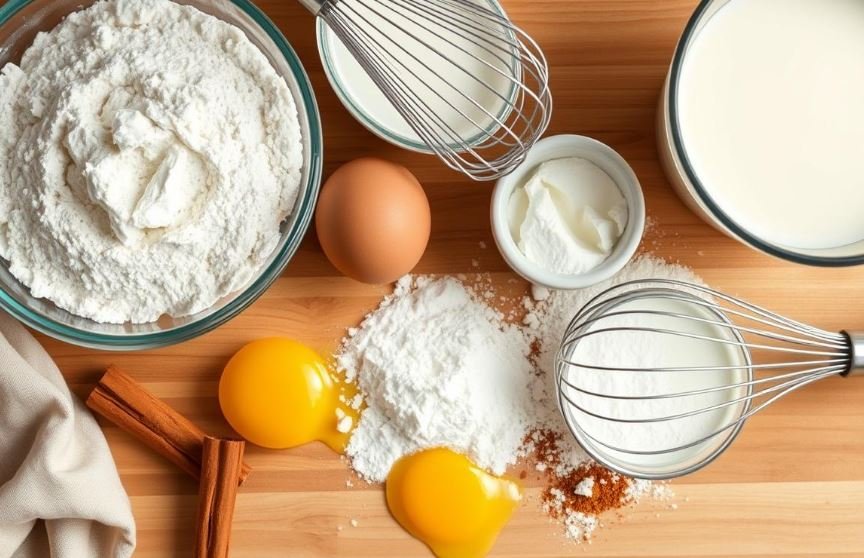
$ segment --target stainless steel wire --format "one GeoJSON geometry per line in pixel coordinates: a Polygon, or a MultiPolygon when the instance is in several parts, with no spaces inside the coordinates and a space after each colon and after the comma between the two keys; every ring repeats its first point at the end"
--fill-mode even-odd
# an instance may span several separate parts
{"type": "Polygon", "coordinates": [[[301,0],[302,4],[322,18],[424,144],[448,166],[478,181],[494,180],[509,173],[524,160],[528,151],[547,129],[551,115],[552,103],[546,59],[536,42],[507,18],[477,0],[301,0]],[[490,71],[478,73],[465,64],[467,59],[490,71]],[[446,112],[457,118],[458,127],[441,113],[446,112]],[[482,92],[485,101],[469,91],[482,92]],[[396,28],[406,30],[403,34],[391,33],[396,28]],[[466,80],[472,87],[463,87],[466,80]]]}
{"type": "Polygon", "coordinates": [[[594,457],[617,470],[636,476],[667,478],[691,472],[713,460],[730,444],[745,421],[795,390],[828,377],[860,372],[863,338],[857,333],[824,331],[706,287],[673,280],[658,280],[625,282],[604,291],[579,310],[568,326],[556,359],[556,380],[559,403],[570,431],[594,457]],[[741,360],[724,364],[707,364],[698,357],[684,366],[646,366],[627,361],[627,350],[620,351],[624,359],[611,364],[577,360],[579,344],[593,338],[608,337],[613,346],[627,335],[669,336],[722,346],[743,356],[741,360]],[[609,421],[623,425],[665,424],[682,442],[670,447],[621,447],[600,438],[585,426],[589,421],[609,421]],[[639,392],[645,385],[635,374],[727,374],[734,380],[717,385],[657,393],[639,392]],[[659,473],[641,474],[637,466],[622,468],[620,461],[609,457],[608,452],[631,457],[675,454],[712,443],[700,461],[688,461],[682,454],[680,468],[672,466],[659,473]],[[729,418],[708,432],[674,432],[676,428],[686,429],[685,421],[719,411],[731,411],[729,418]],[[710,395],[718,396],[721,401],[678,412],[660,412],[646,417],[644,409],[669,409],[656,402],[690,400],[710,395]],[[622,383],[628,391],[612,393],[586,387],[596,383],[593,374],[617,374],[634,373],[622,383]],[[615,402],[617,412],[609,412],[608,402],[615,402]],[[632,417],[621,410],[632,410],[632,417]]]}

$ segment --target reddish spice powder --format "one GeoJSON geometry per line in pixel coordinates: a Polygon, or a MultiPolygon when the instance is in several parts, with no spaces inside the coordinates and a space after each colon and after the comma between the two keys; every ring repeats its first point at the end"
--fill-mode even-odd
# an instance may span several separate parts
{"type": "Polygon", "coordinates": [[[565,513],[580,512],[589,515],[598,515],[604,512],[622,507],[628,502],[627,491],[630,485],[629,480],[599,465],[592,463],[578,468],[563,476],[552,475],[552,482],[543,492],[543,501],[550,503],[549,510],[550,515],[560,519],[565,513]],[[591,498],[577,493],[576,489],[583,480],[590,477],[594,478],[594,484],[591,498]],[[552,505],[553,500],[561,503],[560,509],[557,505],[552,505]],[[555,494],[563,494],[563,498],[555,494]]]}
{"type": "Polygon", "coordinates": [[[551,430],[542,430],[531,433],[526,443],[533,444],[534,450],[534,456],[537,463],[547,467],[546,471],[553,469],[561,463],[560,446],[561,435],[551,430]]]}
{"type": "Polygon", "coordinates": [[[630,486],[630,480],[593,462],[581,466],[564,474],[560,474],[562,459],[560,446],[561,434],[551,431],[537,431],[529,437],[534,449],[534,457],[543,470],[548,483],[541,496],[544,507],[553,518],[562,520],[574,513],[581,513],[595,516],[607,511],[618,509],[629,503],[628,490],[630,486]],[[592,477],[594,481],[591,497],[575,493],[577,488],[584,479],[592,477]]]}

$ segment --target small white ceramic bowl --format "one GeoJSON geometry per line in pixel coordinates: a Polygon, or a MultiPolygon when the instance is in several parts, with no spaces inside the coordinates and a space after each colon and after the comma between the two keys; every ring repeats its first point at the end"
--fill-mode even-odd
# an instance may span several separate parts
{"type": "Polygon", "coordinates": [[[594,139],[577,135],[559,135],[546,138],[538,142],[528,154],[526,160],[509,175],[499,180],[494,190],[491,207],[491,218],[494,237],[499,250],[511,268],[528,281],[547,288],[569,290],[587,287],[609,279],[621,270],[633,257],[641,241],[644,231],[646,215],[645,201],[639,181],[629,164],[612,148],[594,139]],[[606,172],[618,186],[627,203],[629,212],[627,225],[621,237],[608,258],[597,267],[586,273],[574,275],[564,275],[548,271],[528,260],[520,250],[510,232],[508,220],[508,206],[513,191],[526,182],[536,167],[543,162],[568,157],[579,157],[592,162],[606,172]]]}

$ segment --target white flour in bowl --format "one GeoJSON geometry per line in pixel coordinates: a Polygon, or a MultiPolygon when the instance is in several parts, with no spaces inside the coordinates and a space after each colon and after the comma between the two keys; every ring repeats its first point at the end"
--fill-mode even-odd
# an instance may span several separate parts
{"type": "Polygon", "coordinates": [[[151,322],[164,314],[179,316],[197,313],[248,282],[272,253],[280,238],[280,223],[293,210],[299,191],[302,150],[297,108],[286,83],[241,30],[193,8],[165,0],[107,0],[70,15],[51,32],[39,34],[18,65],[7,64],[0,73],[0,255],[8,260],[10,271],[38,297],[46,298],[72,313],[103,322],[151,322]]]}

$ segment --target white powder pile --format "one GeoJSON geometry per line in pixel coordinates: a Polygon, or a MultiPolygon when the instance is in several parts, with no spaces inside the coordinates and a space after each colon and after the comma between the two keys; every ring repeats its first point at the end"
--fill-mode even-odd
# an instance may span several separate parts
{"type": "Polygon", "coordinates": [[[9,260],[11,272],[38,297],[44,297],[75,314],[105,322],[150,322],[165,314],[180,316],[203,310],[224,295],[243,286],[272,253],[280,238],[280,222],[293,210],[299,189],[302,149],[297,110],[288,86],[241,30],[193,8],[165,0],[107,0],[70,15],[52,31],[39,34],[18,65],[7,64],[0,73],[0,255],[9,260]]]}
{"type": "Polygon", "coordinates": [[[592,497],[595,483],[594,477],[588,476],[581,480],[578,485],[574,489],[574,494],[578,496],[582,496],[588,498],[592,497]]]}
{"type": "MultiPolygon", "coordinates": [[[[572,438],[558,410],[554,382],[554,356],[572,315],[595,295],[615,283],[651,278],[699,281],[690,270],[644,256],[633,261],[613,280],[583,291],[537,291],[543,300],[525,299],[527,314],[522,326],[507,324],[501,314],[488,306],[483,296],[475,296],[454,278],[402,278],[391,295],[345,339],[336,359],[350,381],[358,383],[367,405],[350,440],[347,452],[354,469],[367,480],[384,481],[394,460],[424,448],[444,446],[464,453],[481,466],[498,475],[524,455],[536,455],[543,431],[556,440],[553,448],[548,448],[537,468],[547,475],[550,488],[568,485],[581,470],[589,470],[588,459],[572,438]],[[540,351],[532,354],[532,345],[540,351]]],[[[561,498],[555,513],[570,538],[585,539],[600,525],[596,515],[578,512],[568,499],[603,496],[606,480],[578,480],[561,498]]],[[[650,483],[627,481],[621,505],[649,493],[650,483]]]]}
{"type": "Polygon", "coordinates": [[[457,279],[405,278],[400,280],[393,295],[362,323],[359,330],[346,340],[337,359],[349,380],[357,378],[367,405],[346,449],[355,470],[367,480],[383,482],[396,459],[424,448],[443,446],[465,453],[480,466],[499,474],[515,462],[519,448],[533,423],[532,368],[529,359],[530,343],[518,327],[504,324],[501,315],[476,298],[457,279]]]}

